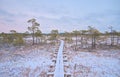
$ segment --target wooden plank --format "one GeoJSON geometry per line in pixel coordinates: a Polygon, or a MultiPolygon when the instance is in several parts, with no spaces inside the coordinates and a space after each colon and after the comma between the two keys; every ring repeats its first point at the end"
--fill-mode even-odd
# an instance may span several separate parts
{"type": "Polygon", "coordinates": [[[63,58],[63,53],[64,41],[62,39],[61,42],[58,52],[57,56],[57,60],[55,68],[54,77],[64,77],[64,71],[63,58]]]}

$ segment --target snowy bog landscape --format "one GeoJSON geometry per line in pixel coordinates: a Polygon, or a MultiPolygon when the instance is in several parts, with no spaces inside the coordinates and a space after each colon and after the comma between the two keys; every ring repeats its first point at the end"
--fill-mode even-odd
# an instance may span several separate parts
{"type": "Polygon", "coordinates": [[[0,77],[120,77],[120,20],[119,22],[120,16],[120,0],[63,0],[0,0],[0,77]]]}
{"type": "MultiPolygon", "coordinates": [[[[26,45],[18,47],[17,46],[5,47],[1,47],[0,50],[0,77],[51,77],[53,76],[48,76],[49,71],[55,71],[55,67],[54,69],[49,66],[55,66],[55,62],[53,61],[55,57],[54,58],[54,54],[57,50],[58,51],[60,45],[60,41],[58,41],[57,44],[51,44],[51,43],[35,45],[26,45]]],[[[100,49],[98,48],[90,50],[85,48],[77,48],[76,52],[73,46],[74,46],[74,42],[70,43],[66,42],[64,42],[64,47],[63,51],[67,52],[66,53],[67,59],[67,63],[68,67],[63,69],[70,73],[70,76],[64,76],[67,77],[120,77],[120,49],[113,48],[105,49],[100,49]]],[[[25,41],[29,41],[31,40],[27,40],[25,41]]],[[[55,60],[57,60],[56,58],[55,60]]]]}

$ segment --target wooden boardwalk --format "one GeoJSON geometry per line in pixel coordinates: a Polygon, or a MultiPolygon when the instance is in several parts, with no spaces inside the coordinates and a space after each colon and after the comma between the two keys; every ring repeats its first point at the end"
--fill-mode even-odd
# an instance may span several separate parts
{"type": "Polygon", "coordinates": [[[64,77],[64,71],[63,58],[63,52],[64,42],[65,41],[61,40],[61,44],[58,51],[56,64],[55,67],[54,77],[64,77]]]}
{"type": "Polygon", "coordinates": [[[66,52],[63,52],[64,46],[64,41],[63,40],[59,41],[61,42],[59,47],[58,52],[55,52],[52,59],[53,64],[50,65],[50,69],[52,69],[47,73],[47,77],[71,77],[71,74],[66,72],[65,69],[67,69],[69,66],[67,62],[67,59],[65,55],[66,52]],[[55,55],[56,55],[56,56],[55,57],[55,55]]]}

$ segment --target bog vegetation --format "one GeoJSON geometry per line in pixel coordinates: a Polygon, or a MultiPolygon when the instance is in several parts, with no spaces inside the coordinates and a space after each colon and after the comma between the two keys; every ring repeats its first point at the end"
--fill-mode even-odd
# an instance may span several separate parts
{"type": "Polygon", "coordinates": [[[68,43],[73,43],[73,45],[72,45],[75,51],[79,49],[80,48],[88,49],[105,48],[120,48],[120,32],[118,32],[111,27],[110,26],[110,30],[102,33],[103,32],[101,32],[97,29],[94,27],[90,26],[89,25],[87,30],[77,30],[70,32],[59,33],[59,31],[57,30],[51,30],[51,33],[47,34],[43,33],[42,32],[40,28],[40,24],[36,21],[37,20],[33,18],[33,19],[28,20],[26,23],[28,22],[29,24],[29,26],[26,26],[27,30],[27,31],[23,33],[19,33],[15,30],[10,30],[10,33],[6,33],[2,32],[0,35],[0,41],[1,45],[12,46],[10,45],[19,46],[27,45],[27,43],[25,39],[28,38],[32,38],[31,46],[32,45],[38,45],[48,43],[54,44],[58,43],[59,38],[60,39],[64,39],[63,40],[68,43]]]}

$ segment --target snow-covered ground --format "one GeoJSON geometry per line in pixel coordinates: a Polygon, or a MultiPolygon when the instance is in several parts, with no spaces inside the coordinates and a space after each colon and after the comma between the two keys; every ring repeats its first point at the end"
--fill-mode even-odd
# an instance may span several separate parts
{"type": "Polygon", "coordinates": [[[52,52],[57,48],[51,45],[46,45],[48,46],[38,46],[24,47],[20,49],[14,50],[14,52],[10,52],[9,49],[5,51],[4,49],[0,51],[0,77],[35,77],[47,75],[46,74],[49,68],[47,67],[51,64],[51,60],[50,57],[52,56],[50,56],[52,52]]]}
{"type": "Polygon", "coordinates": [[[72,48],[68,47],[66,49],[69,53],[69,60],[70,66],[70,70],[73,76],[74,77],[120,77],[120,50],[96,50],[96,52],[89,52],[85,50],[82,49],[78,51],[73,51],[72,48]]]}
{"type": "MultiPolygon", "coordinates": [[[[7,48],[0,48],[0,77],[45,77],[49,69],[49,65],[53,64],[52,63],[51,56],[56,49],[58,49],[58,44],[57,46],[49,44],[45,44],[36,46],[38,45],[33,46],[29,45],[24,47],[24,46],[20,48],[19,47],[17,48],[13,47],[7,48]]],[[[94,52],[88,52],[88,50],[86,49],[80,49],[77,51],[73,51],[75,50],[71,47],[73,43],[71,44],[65,44],[64,52],[65,50],[67,53],[68,63],[70,66],[70,68],[66,70],[69,71],[71,75],[72,73],[72,77],[120,77],[120,50],[112,49],[101,50],[99,49],[94,50],[94,52]]]]}

